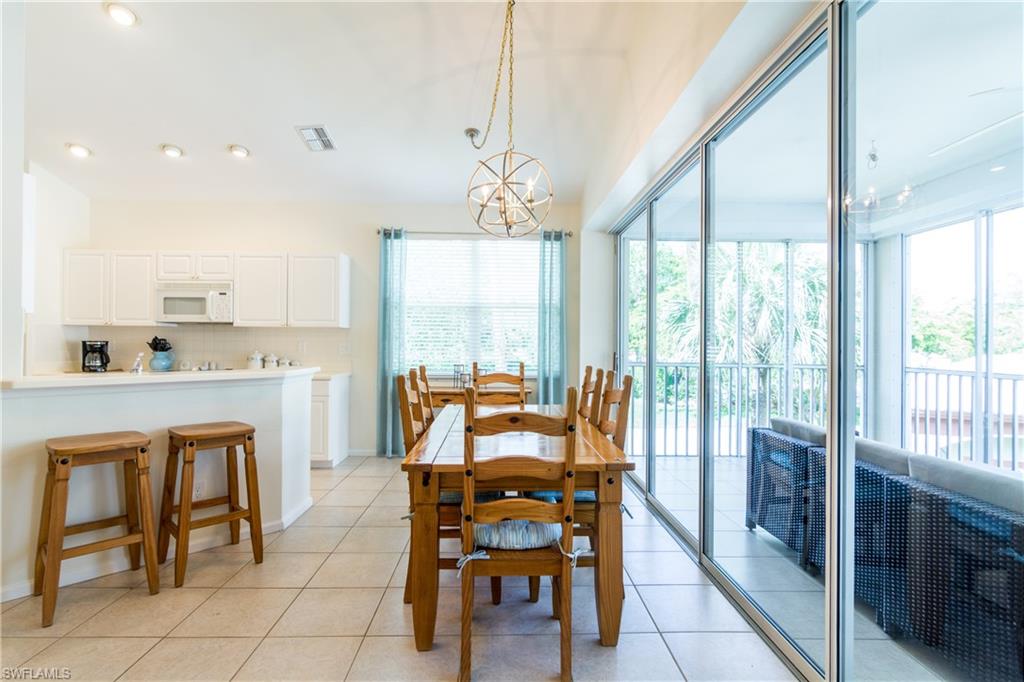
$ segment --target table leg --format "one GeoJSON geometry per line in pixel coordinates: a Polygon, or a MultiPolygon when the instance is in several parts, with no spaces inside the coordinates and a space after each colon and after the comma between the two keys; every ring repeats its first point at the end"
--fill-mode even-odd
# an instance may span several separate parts
{"type": "Polygon", "coordinates": [[[412,606],[416,647],[418,651],[428,651],[432,649],[438,601],[439,530],[438,487],[435,477],[423,473],[421,480],[415,482],[413,486],[414,507],[410,562],[412,585],[412,606]]]}
{"type": "Polygon", "coordinates": [[[622,495],[621,471],[602,473],[598,489],[598,502],[596,511],[595,586],[600,641],[603,646],[616,646],[619,636],[624,591],[623,576],[621,499],[622,495]]]}

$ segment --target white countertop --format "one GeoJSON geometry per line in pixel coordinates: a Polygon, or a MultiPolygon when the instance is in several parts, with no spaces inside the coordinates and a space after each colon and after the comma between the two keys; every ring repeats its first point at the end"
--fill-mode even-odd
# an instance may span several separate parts
{"type": "Polygon", "coordinates": [[[28,376],[0,383],[0,388],[5,389],[62,388],[191,383],[204,382],[230,382],[285,378],[318,375],[321,371],[319,366],[248,370],[248,369],[228,370],[152,372],[148,371],[138,375],[127,372],[92,373],[71,373],[28,376]]]}

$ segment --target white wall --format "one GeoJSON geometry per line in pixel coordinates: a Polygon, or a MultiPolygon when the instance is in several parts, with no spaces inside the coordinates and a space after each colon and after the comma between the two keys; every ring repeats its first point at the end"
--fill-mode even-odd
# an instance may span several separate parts
{"type": "MultiPolygon", "coordinates": [[[[115,361],[128,364],[145,340],[158,333],[199,359],[235,358],[235,367],[255,345],[263,352],[287,353],[307,365],[318,364],[327,367],[352,366],[352,452],[375,452],[377,371],[378,227],[397,225],[416,231],[462,231],[477,234],[463,205],[350,205],[308,202],[264,203],[182,202],[120,202],[93,200],[91,208],[91,247],[115,249],[223,249],[237,251],[306,251],[347,253],[352,259],[352,301],[350,330],[304,330],[300,329],[244,330],[229,328],[92,328],[93,337],[113,340],[115,361]],[[299,352],[299,344],[305,342],[306,353],[299,352]]],[[[579,247],[577,237],[568,240],[569,369],[571,378],[579,374],[579,247]]],[[[579,233],[579,207],[556,204],[547,225],[579,233]]]]}
{"type": "Polygon", "coordinates": [[[580,324],[579,329],[579,367],[590,366],[611,369],[616,339],[616,268],[615,251],[616,237],[607,233],[586,231],[580,235],[579,246],[581,263],[579,285],[580,324]]]}
{"type": "Polygon", "coordinates": [[[19,377],[23,371],[24,318],[22,308],[22,175],[24,168],[25,54],[25,29],[24,4],[20,2],[5,2],[0,5],[2,32],[2,74],[0,78],[3,113],[0,137],[2,186],[0,192],[3,198],[0,216],[0,239],[2,250],[0,261],[2,287],[0,291],[2,315],[0,322],[0,374],[5,378],[19,377]]]}
{"type": "Polygon", "coordinates": [[[88,328],[62,325],[62,274],[64,249],[87,246],[89,242],[90,203],[87,197],[62,181],[37,164],[30,162],[29,171],[35,183],[35,224],[34,303],[32,311],[26,318],[26,374],[52,373],[75,370],[80,366],[80,341],[88,337],[88,328]]]}

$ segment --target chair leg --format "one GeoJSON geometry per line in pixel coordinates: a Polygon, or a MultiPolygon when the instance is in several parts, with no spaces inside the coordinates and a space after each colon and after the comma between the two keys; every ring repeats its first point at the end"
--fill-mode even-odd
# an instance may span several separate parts
{"type": "MultiPolygon", "coordinates": [[[[126,459],[123,463],[125,502],[127,521],[127,530],[128,534],[139,532],[141,528],[139,520],[139,495],[137,465],[135,460],[126,459]]],[[[131,570],[138,570],[141,566],[141,548],[139,544],[130,544],[128,548],[131,570]]]]}
{"type": "Polygon", "coordinates": [[[501,576],[490,576],[490,585],[492,604],[496,605],[500,605],[502,598],[502,581],[501,576]]]}
{"type": "Polygon", "coordinates": [[[70,458],[62,457],[56,462],[47,537],[42,592],[42,627],[50,627],[53,622],[58,590],[62,556],[68,494],[68,484],[71,468],[70,458]]]}
{"type": "Polygon", "coordinates": [[[529,588],[529,601],[536,604],[539,600],[540,584],[540,576],[529,576],[528,580],[529,588]]]}
{"type": "Polygon", "coordinates": [[[140,520],[143,537],[142,550],[144,556],[148,587],[151,594],[158,594],[159,588],[156,537],[152,512],[152,495],[150,486],[149,465],[149,448],[139,448],[136,465],[137,483],[139,494],[140,520]]]}
{"type": "Polygon", "coordinates": [[[197,444],[193,441],[188,441],[185,446],[183,459],[178,521],[178,528],[175,558],[175,587],[182,587],[187,565],[190,534],[192,497],[194,482],[194,463],[197,444]]]}
{"type": "Polygon", "coordinates": [[[263,562],[263,541],[257,468],[254,444],[254,435],[248,434],[244,443],[245,461],[245,472],[248,500],[250,531],[254,560],[258,564],[263,562]]]}
{"type": "Polygon", "coordinates": [[[179,449],[174,443],[170,443],[166,462],[158,531],[157,560],[160,564],[166,561],[169,549],[170,531],[168,524],[172,522],[179,449]]]}
{"type": "Polygon", "coordinates": [[[471,681],[472,659],[472,653],[471,644],[475,577],[471,561],[463,567],[463,574],[461,579],[462,595],[461,622],[461,640],[460,665],[458,678],[459,682],[467,682],[471,681]]]}
{"type": "Polygon", "coordinates": [[[550,578],[551,582],[551,588],[552,614],[553,618],[558,619],[560,618],[560,579],[557,575],[550,578]]]}
{"type": "Polygon", "coordinates": [[[46,544],[51,510],[55,475],[55,463],[48,457],[48,469],[45,481],[37,543],[37,549],[35,559],[35,568],[33,588],[33,594],[37,596],[42,594],[45,569],[43,548],[46,544]]]}
{"type": "Polygon", "coordinates": [[[560,602],[559,606],[560,614],[560,658],[561,678],[562,682],[571,682],[572,678],[572,568],[568,559],[563,557],[562,575],[560,579],[560,602]]]}
{"type": "MultiPolygon", "coordinates": [[[[236,446],[232,445],[226,447],[226,458],[227,480],[229,503],[229,508],[231,512],[240,509],[237,451],[236,446]]],[[[229,522],[231,545],[237,545],[240,541],[240,528],[241,521],[237,519],[229,522]]]]}

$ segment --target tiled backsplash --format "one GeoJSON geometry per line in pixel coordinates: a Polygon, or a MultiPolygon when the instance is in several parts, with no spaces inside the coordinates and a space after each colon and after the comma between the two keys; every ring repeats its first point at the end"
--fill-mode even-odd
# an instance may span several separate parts
{"type": "Polygon", "coordinates": [[[147,364],[151,354],[146,342],[156,336],[168,339],[173,346],[176,368],[184,361],[196,366],[208,361],[216,362],[219,368],[245,369],[249,355],[255,350],[299,362],[305,366],[318,365],[329,369],[348,365],[351,356],[349,330],[344,329],[296,328],[239,328],[228,325],[183,324],[175,327],[89,327],[89,339],[110,341],[111,369],[130,369],[138,352],[145,352],[144,360],[147,364]]]}

